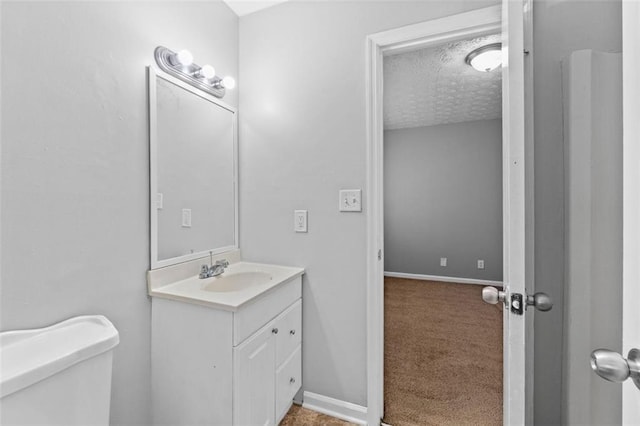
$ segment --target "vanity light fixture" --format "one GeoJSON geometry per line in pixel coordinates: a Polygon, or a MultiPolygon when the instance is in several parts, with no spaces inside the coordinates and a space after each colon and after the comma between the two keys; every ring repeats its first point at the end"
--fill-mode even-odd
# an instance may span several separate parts
{"type": "Polygon", "coordinates": [[[494,43],[480,47],[472,51],[466,56],[465,61],[466,63],[475,69],[482,72],[489,72],[501,66],[502,64],[502,58],[501,43],[494,43]]]}
{"type": "Polygon", "coordinates": [[[227,89],[232,90],[235,86],[235,80],[229,76],[222,78],[217,76],[214,68],[210,65],[205,65],[201,67],[193,62],[193,55],[187,50],[182,50],[176,53],[167,48],[159,45],[155,50],[154,54],[157,65],[164,71],[216,97],[220,98],[224,97],[227,89]]]}

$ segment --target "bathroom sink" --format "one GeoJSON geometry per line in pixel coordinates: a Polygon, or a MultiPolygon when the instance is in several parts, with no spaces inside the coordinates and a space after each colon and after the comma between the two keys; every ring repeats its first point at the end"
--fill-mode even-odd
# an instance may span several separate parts
{"type": "Polygon", "coordinates": [[[273,278],[270,274],[263,272],[252,272],[246,272],[226,273],[214,278],[203,286],[203,290],[211,292],[228,292],[241,291],[254,286],[267,283],[273,278]]]}
{"type": "MultiPolygon", "coordinates": [[[[243,305],[267,294],[272,290],[304,274],[304,269],[300,268],[240,261],[230,263],[222,275],[215,277],[201,279],[197,274],[160,286],[150,288],[150,296],[197,304],[225,310],[236,311],[243,305]]],[[[195,264],[192,270],[199,267],[198,263],[195,264]]]]}

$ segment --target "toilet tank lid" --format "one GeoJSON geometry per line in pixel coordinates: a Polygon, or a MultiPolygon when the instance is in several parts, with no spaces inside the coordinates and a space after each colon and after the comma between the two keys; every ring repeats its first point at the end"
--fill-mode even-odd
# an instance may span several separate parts
{"type": "Polygon", "coordinates": [[[75,317],[45,328],[25,330],[8,331],[0,333],[0,397],[4,397],[31,385],[86,359],[96,356],[113,348],[119,343],[119,336],[118,332],[111,322],[105,317],[100,315],[75,317]]]}

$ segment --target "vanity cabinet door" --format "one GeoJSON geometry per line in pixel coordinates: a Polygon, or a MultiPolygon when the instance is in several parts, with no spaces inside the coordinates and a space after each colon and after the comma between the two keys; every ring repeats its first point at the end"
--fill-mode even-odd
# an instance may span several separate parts
{"type": "Polygon", "coordinates": [[[276,335],[276,366],[280,366],[286,359],[290,357],[292,353],[301,343],[302,327],[302,304],[300,299],[284,311],[276,320],[276,326],[279,331],[276,335]]]}
{"type": "Polygon", "coordinates": [[[275,340],[273,336],[273,331],[270,327],[266,327],[252,336],[240,345],[234,349],[234,381],[233,420],[234,424],[243,426],[254,425],[273,426],[275,422],[275,378],[274,374],[275,356],[275,340]]]}
{"type": "Polygon", "coordinates": [[[276,370],[276,413],[278,417],[278,422],[282,420],[286,414],[292,403],[293,398],[300,388],[302,383],[301,354],[301,346],[298,346],[297,348],[283,364],[276,370]]]}

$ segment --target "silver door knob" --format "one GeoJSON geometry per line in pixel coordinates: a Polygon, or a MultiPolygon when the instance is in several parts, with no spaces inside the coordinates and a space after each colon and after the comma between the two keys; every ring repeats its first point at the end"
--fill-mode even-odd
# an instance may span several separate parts
{"type": "Polygon", "coordinates": [[[593,351],[591,355],[591,366],[594,372],[606,380],[613,382],[622,382],[631,377],[636,386],[640,389],[640,350],[634,349],[629,350],[627,360],[619,353],[605,349],[599,349],[593,351]]]}
{"type": "Polygon", "coordinates": [[[546,293],[538,292],[532,296],[528,294],[526,301],[527,306],[534,306],[537,310],[542,311],[548,311],[552,309],[553,303],[550,297],[546,293]]]}
{"type": "Polygon", "coordinates": [[[496,288],[491,286],[483,287],[482,294],[482,298],[484,302],[491,304],[496,304],[499,302],[504,302],[505,298],[505,292],[500,291],[496,288]]]}

